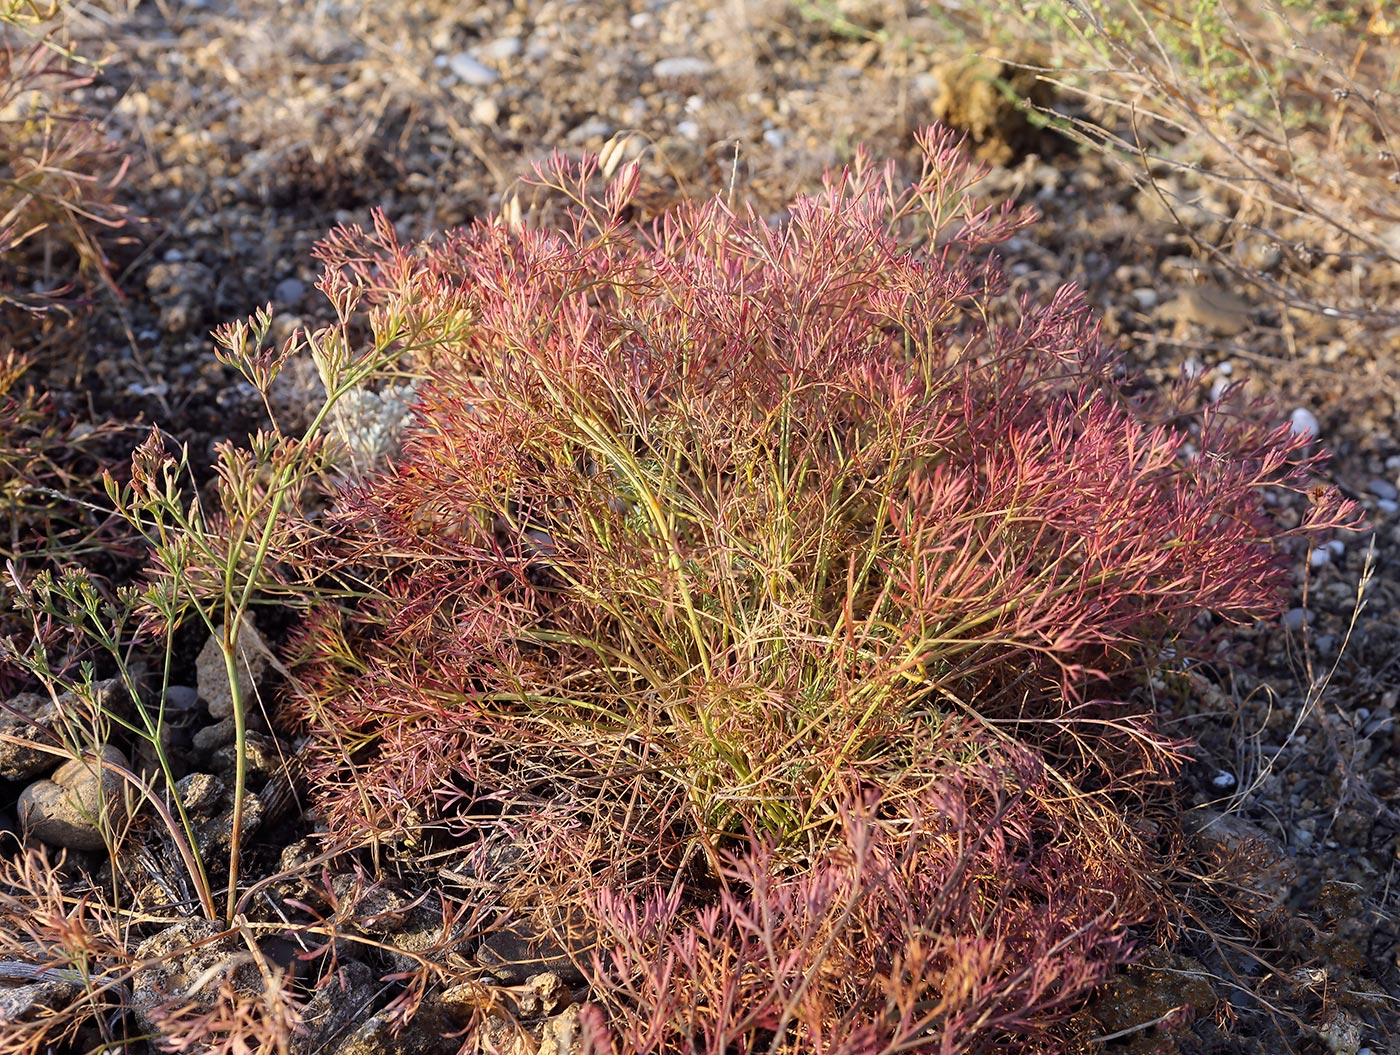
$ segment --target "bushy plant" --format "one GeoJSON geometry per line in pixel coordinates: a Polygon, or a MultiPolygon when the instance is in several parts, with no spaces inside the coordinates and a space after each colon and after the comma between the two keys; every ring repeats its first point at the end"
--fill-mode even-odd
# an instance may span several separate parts
{"type": "Polygon", "coordinates": [[[54,23],[60,9],[57,3],[45,7],[8,1],[0,5],[0,322],[18,327],[27,313],[29,327],[38,328],[37,316],[63,306],[54,295],[71,289],[78,279],[92,274],[112,286],[104,240],[125,224],[125,209],[115,201],[115,191],[126,171],[129,160],[76,98],[76,92],[92,83],[91,65],[63,44],[54,23]]]}
{"type": "MultiPolygon", "coordinates": [[[[551,933],[588,974],[603,1008],[585,1014],[596,1050],[857,1052],[1031,1049],[1044,1041],[1065,1006],[1125,955],[1125,926],[1163,913],[1156,854],[1119,816],[1124,804],[1156,795],[1176,756],[1131,691],[1154,668],[1216,653],[1221,625],[1275,615],[1290,558],[1265,490],[1309,491],[1316,462],[1299,438],[1228,399],[1192,419],[1171,398],[1132,397],[1075,292],[1009,307],[991,247],[1028,223],[1028,214],[978,205],[971,171],[948,136],[928,132],[922,173],[908,188],[863,155],[776,222],[714,202],[684,205],[644,232],[626,222],[639,171],[554,159],[537,178],[574,203],[568,224],[553,232],[484,222],[420,247],[403,247],[387,222],[337,232],[324,244],[328,283],[377,336],[411,323],[425,384],[401,457],[340,496],[320,562],[340,575],[355,603],[321,608],[305,626],[293,655],[316,802],[335,834],[422,851],[425,828],[459,838],[479,877],[498,881],[519,925],[551,933]]],[[[1312,535],[1353,515],[1333,490],[1317,489],[1298,533],[1312,535]]]]}

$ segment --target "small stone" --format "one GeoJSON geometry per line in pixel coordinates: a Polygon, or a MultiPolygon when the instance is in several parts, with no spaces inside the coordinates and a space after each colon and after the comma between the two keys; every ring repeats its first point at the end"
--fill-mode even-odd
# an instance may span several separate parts
{"type": "Polygon", "coordinates": [[[176,790],[186,811],[195,817],[212,815],[213,811],[222,803],[226,788],[224,782],[214,775],[203,773],[190,773],[176,783],[176,790]]]}
{"type": "Polygon", "coordinates": [[[547,938],[533,933],[523,924],[516,924],[491,935],[482,942],[475,954],[476,962],[506,985],[519,985],[531,976],[548,972],[555,974],[567,985],[577,985],[585,979],[572,963],[562,947],[547,938]]]}
{"type": "Polygon", "coordinates": [[[473,123],[485,127],[495,127],[500,117],[500,107],[498,102],[490,96],[484,96],[473,103],[470,112],[473,123]]]}
{"type": "Polygon", "coordinates": [[[1326,547],[1329,551],[1332,557],[1339,559],[1345,554],[1345,543],[1339,539],[1333,539],[1326,542],[1326,547]]]}
{"type": "Polygon", "coordinates": [[[1383,479],[1374,479],[1369,481],[1367,487],[1370,493],[1379,499],[1393,501],[1400,497],[1400,491],[1395,484],[1383,479]]]}
{"type": "Polygon", "coordinates": [[[202,754],[209,754],[224,746],[233,742],[236,735],[236,723],[234,717],[230,716],[197,730],[193,735],[192,740],[193,747],[202,754]]]}
{"type": "Polygon", "coordinates": [[[1300,632],[1307,625],[1312,622],[1312,613],[1300,607],[1291,609],[1282,616],[1282,622],[1285,629],[1294,632],[1300,632]]]}
{"type": "Polygon", "coordinates": [[[449,57],[446,67],[460,83],[476,87],[486,87],[496,83],[501,78],[498,73],[468,53],[462,52],[449,57]]]}
{"type": "Polygon", "coordinates": [[[1310,566],[1315,569],[1319,569],[1330,563],[1331,557],[1330,551],[1324,547],[1312,549],[1309,559],[1310,566]]]}
{"type": "Polygon", "coordinates": [[[30,780],[53,766],[55,760],[49,753],[24,743],[8,740],[42,742],[60,717],[54,702],[48,695],[30,692],[22,692],[10,698],[0,712],[0,740],[0,778],[8,780],[30,780]]]}
{"type": "MultiPolygon", "coordinates": [[[[106,846],[106,837],[122,819],[123,801],[121,796],[122,778],[90,756],[68,761],[59,767],[50,778],[34,782],[21,793],[17,806],[20,822],[39,840],[49,845],[78,850],[100,850],[106,846]]],[[[126,768],[128,760],[120,750],[109,745],[102,748],[102,757],[108,761],[126,768]]]]}
{"type": "Polygon", "coordinates": [[[93,683],[89,700],[88,694],[71,691],[61,694],[56,700],[46,694],[23,692],[11,697],[0,710],[0,779],[19,781],[30,780],[54,768],[59,760],[52,754],[29,745],[53,741],[49,734],[62,724],[63,716],[89,712],[94,709],[108,714],[125,708],[126,690],[119,679],[113,678],[93,683]]]}
{"type": "Polygon", "coordinates": [[[1395,500],[1387,499],[1378,499],[1376,503],[1377,510],[1387,516],[1395,516],[1400,510],[1400,503],[1395,500]]]}
{"type": "Polygon", "coordinates": [[[697,141],[700,137],[700,128],[697,122],[690,120],[683,120],[677,124],[675,130],[677,135],[692,142],[697,141]]]}
{"type": "Polygon", "coordinates": [[[765,144],[771,148],[776,149],[781,149],[786,145],[787,139],[786,133],[779,129],[769,129],[764,132],[762,137],[765,144]]]}
{"type": "MultiPolygon", "coordinates": [[[[233,698],[220,641],[225,629],[221,625],[206,643],[196,660],[198,694],[206,701],[210,715],[217,719],[227,718],[233,714],[233,698]]],[[[253,704],[252,693],[271,665],[280,667],[259,634],[250,616],[245,615],[240,628],[236,645],[238,685],[246,708],[253,704]]]]}
{"type": "Polygon", "coordinates": [[[194,710],[198,705],[199,699],[197,690],[190,686],[178,685],[171,685],[166,688],[162,698],[166,711],[181,714],[194,710]]]}
{"type": "Polygon", "coordinates": [[[1236,783],[1236,777],[1227,771],[1220,770],[1212,777],[1211,782],[1214,787],[1223,790],[1227,790],[1234,787],[1236,783]]]}
{"type": "Polygon", "coordinates": [[[522,48],[522,42],[520,36],[506,36],[494,40],[482,45],[476,49],[476,54],[479,58],[491,61],[503,61],[513,59],[520,55],[522,48]]]}
{"type": "Polygon", "coordinates": [[[579,1050],[580,1038],[579,1005],[573,1004],[546,1020],[536,1055],[570,1055],[579,1050]]]}
{"type": "Polygon", "coordinates": [[[303,1020],[308,1029],[306,1035],[294,1037],[292,1051],[302,1055],[328,1050],[334,1042],[353,1028],[355,1021],[374,1000],[380,988],[376,972],[360,961],[341,958],[337,969],[327,981],[317,987],[305,1009],[303,1020]]]}
{"type": "Polygon", "coordinates": [[[225,979],[240,993],[255,994],[266,989],[263,976],[237,931],[224,933],[221,924],[201,919],[187,919],[161,930],[141,943],[135,952],[144,969],[134,973],[127,1002],[139,1029],[147,1035],[158,1036],[162,1033],[161,1020],[150,1014],[158,1008],[168,1007],[177,1002],[188,1002],[198,1008],[207,1008],[225,979]]]}
{"type": "Polygon", "coordinates": [[[280,281],[274,288],[274,298],[275,302],[285,307],[294,308],[300,305],[306,294],[306,284],[299,279],[292,277],[280,281]]]}
{"type": "Polygon", "coordinates": [[[1316,439],[1319,433],[1319,423],[1314,414],[1306,408],[1299,407],[1294,410],[1290,416],[1290,428],[1294,435],[1305,437],[1309,440],[1316,439]]]}
{"type": "Polygon", "coordinates": [[[1154,289],[1147,287],[1133,289],[1130,295],[1137,309],[1144,312],[1149,311],[1155,307],[1159,300],[1158,294],[1154,289]]]}
{"type": "Polygon", "coordinates": [[[658,81],[671,81],[706,77],[714,72],[714,65],[709,60],[694,56],[678,56],[662,59],[653,65],[652,74],[658,81]]]}
{"type": "Polygon", "coordinates": [[[14,987],[0,983],[0,1023],[9,1024],[12,1028],[24,1021],[62,1012],[78,995],[80,987],[70,982],[54,980],[46,980],[14,987]]]}

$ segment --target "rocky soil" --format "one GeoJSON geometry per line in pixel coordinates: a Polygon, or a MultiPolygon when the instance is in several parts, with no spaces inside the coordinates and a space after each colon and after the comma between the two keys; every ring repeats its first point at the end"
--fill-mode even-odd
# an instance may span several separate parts
{"type": "MultiPolygon", "coordinates": [[[[1005,248],[1015,295],[1046,299],[1061,282],[1082,285],[1113,339],[1153,384],[1191,372],[1204,400],[1239,379],[1335,453],[1334,481],[1364,506],[1371,528],[1297,557],[1297,605],[1280,624],[1250,628],[1229,660],[1161,688],[1171,731],[1196,741],[1181,777],[1201,845],[1217,849],[1222,868],[1246,855],[1256,866],[1238,881],[1257,894],[1254,918],[1225,918],[1204,898],[1170,950],[1144,935],[1144,963],[1121,977],[1083,1020],[1085,1051],[1393,1051],[1400,1019],[1400,732],[1395,722],[1400,686],[1400,320],[1384,311],[1301,312],[1242,279],[1203,245],[1265,277],[1300,269],[1290,245],[1247,238],[1232,226],[1232,207],[1178,173],[1163,175],[1167,198],[1123,168],[1017,118],[999,92],[981,94],[954,26],[920,4],[875,0],[840,4],[843,21],[781,0],[496,0],[359,5],[314,0],[161,2],[75,9],[74,35],[108,61],[88,97],[137,153],[124,193],[140,223],[116,253],[122,299],[108,299],[91,324],[83,354],[45,362],[47,381],[64,410],[83,420],[158,423],[203,465],[212,444],[258,427],[264,409],[255,392],[213,358],[209,328],[273,303],[279,333],[329,320],[311,249],[333,224],[366,222],[377,207],[410,239],[508,208],[531,164],[556,151],[599,150],[612,141],[644,163],[646,211],[658,212],[679,195],[729,194],[773,213],[863,142],[878,156],[913,157],[912,131],[939,116],[962,124],[993,165],[985,190],[1036,205],[1042,219],[1005,248]]],[[[517,1011],[547,1024],[540,1051],[570,1051],[572,977],[554,949],[461,949],[430,888],[377,886],[351,874],[329,879],[341,909],[382,946],[377,961],[351,960],[305,1051],[431,1050],[432,1027],[459,1028],[491,1000],[477,982],[433,993],[409,1037],[389,1037],[386,1006],[425,953],[472,956],[509,987],[517,1011]]],[[[170,711],[184,717],[189,775],[181,789],[212,847],[227,839],[228,737],[210,730],[226,716],[189,640],[178,657],[170,711]]],[[[91,854],[77,819],[42,809],[60,787],[103,778],[91,766],[0,758],[0,805],[41,839],[91,854]]],[[[254,880],[305,858],[307,823],[275,776],[282,743],[258,733],[262,834],[253,852],[254,880]]],[[[1342,303],[1394,305],[1400,270],[1392,261],[1322,259],[1342,303]]],[[[294,416],[314,389],[314,373],[287,377],[279,408],[294,416]]],[[[33,1004],[70,980],[21,978],[33,1004]]],[[[200,939],[182,922],[149,940],[172,946],[200,939]]],[[[0,1012],[22,1001],[0,976],[0,1012]]],[[[197,979],[209,966],[204,960],[169,967],[197,979]]]]}

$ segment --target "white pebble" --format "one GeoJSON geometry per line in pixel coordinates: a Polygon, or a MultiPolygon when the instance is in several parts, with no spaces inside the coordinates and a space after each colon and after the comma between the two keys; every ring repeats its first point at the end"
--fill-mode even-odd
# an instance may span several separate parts
{"type": "Polygon", "coordinates": [[[517,57],[522,49],[521,37],[516,36],[505,36],[487,43],[476,49],[477,56],[483,59],[492,60],[507,60],[517,57]]]}
{"type": "Polygon", "coordinates": [[[1332,539],[1326,543],[1326,547],[1334,558],[1339,558],[1343,556],[1345,552],[1345,543],[1338,539],[1332,539]]]}
{"type": "Polygon", "coordinates": [[[678,123],[675,128],[676,133],[683,138],[693,141],[699,140],[700,134],[699,124],[692,120],[685,120],[678,123]]]}
{"type": "Polygon", "coordinates": [[[782,149],[786,144],[787,139],[786,135],[782,130],[774,128],[765,131],[762,138],[766,145],[774,149],[782,149]]]}
{"type": "Polygon", "coordinates": [[[499,74],[469,54],[463,52],[452,56],[448,62],[448,68],[458,81],[464,84],[477,87],[486,87],[499,81],[499,74]]]}
{"type": "Polygon", "coordinates": [[[1233,774],[1220,769],[1212,779],[1211,783],[1216,787],[1223,790],[1233,787],[1236,783],[1236,779],[1233,774]]]}
{"type": "Polygon", "coordinates": [[[1133,289],[1130,295],[1138,309],[1145,312],[1149,311],[1157,305],[1159,298],[1157,293],[1154,289],[1147,287],[1133,289]]]}
{"type": "Polygon", "coordinates": [[[1310,565],[1315,569],[1319,569],[1325,566],[1330,562],[1331,554],[1327,548],[1322,547],[1311,550],[1309,561],[1310,565]]]}
{"type": "Polygon", "coordinates": [[[1220,363],[1215,368],[1217,373],[1225,377],[1230,377],[1233,373],[1233,363],[1227,360],[1220,363]]]}
{"type": "Polygon", "coordinates": [[[1282,616],[1282,624],[1288,630],[1296,632],[1302,630],[1306,624],[1312,621],[1311,613],[1300,607],[1291,609],[1282,616]]]}
{"type": "Polygon", "coordinates": [[[693,56],[678,56],[659,60],[652,68],[652,74],[659,80],[674,80],[704,77],[712,73],[714,69],[713,64],[706,59],[693,56]]]}
{"type": "Polygon", "coordinates": [[[1316,438],[1319,432],[1319,424],[1314,414],[1306,408],[1299,407],[1293,411],[1290,417],[1290,428],[1295,435],[1304,436],[1310,439],[1316,438]]]}

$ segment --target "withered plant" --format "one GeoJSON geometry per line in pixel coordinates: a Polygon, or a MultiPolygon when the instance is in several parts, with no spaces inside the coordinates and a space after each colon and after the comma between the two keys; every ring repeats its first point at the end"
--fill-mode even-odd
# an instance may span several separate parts
{"type": "Polygon", "coordinates": [[[76,99],[76,92],[92,83],[91,64],[62,43],[60,30],[54,28],[61,6],[7,2],[0,5],[0,324],[15,327],[17,339],[22,322],[37,330],[39,315],[68,307],[54,298],[90,274],[112,287],[105,242],[125,224],[125,209],[115,201],[115,190],[125,176],[129,159],[76,99]]]}
{"type": "Polygon", "coordinates": [[[1047,1044],[1066,1006],[1127,955],[1126,926],[1166,920],[1163,847],[1146,845],[1120,814],[1162,808],[1176,753],[1132,691],[1154,668],[1216,653],[1224,626],[1277,614],[1290,551],[1264,497],[1270,487],[1310,493],[1303,537],[1352,521],[1355,512],[1331,489],[1316,488],[1304,441],[1231,397],[1195,416],[1171,396],[1133,396],[1074,291],[1009,307],[992,248],[1031,217],[975,202],[971,171],[948,135],[927,132],[923,173],[908,187],[863,155],[775,222],[718,201],[686,204],[643,231],[626,222],[639,171],[554,158],[537,179],[574,203],[562,230],[483,222],[420,247],[402,246],[388,223],[337,231],[323,246],[328,278],[383,350],[386,333],[411,331],[425,382],[401,457],[341,495],[318,558],[351,602],[323,606],[306,624],[293,655],[316,804],[338,836],[417,854],[425,837],[458,839],[478,876],[497,881],[517,927],[549,933],[590,977],[598,1009],[584,1015],[596,1050],[834,1052],[1034,1050],[1047,1044]]]}

